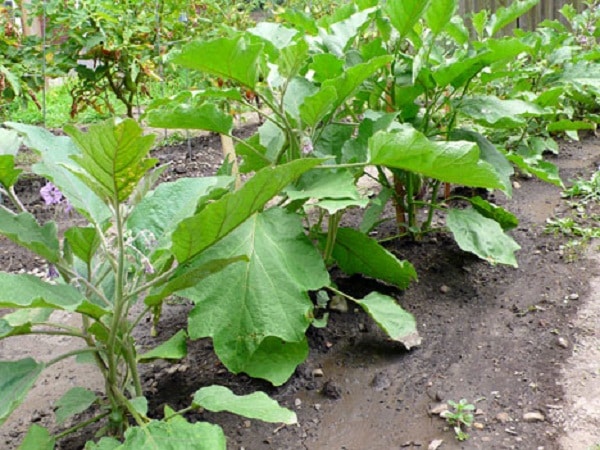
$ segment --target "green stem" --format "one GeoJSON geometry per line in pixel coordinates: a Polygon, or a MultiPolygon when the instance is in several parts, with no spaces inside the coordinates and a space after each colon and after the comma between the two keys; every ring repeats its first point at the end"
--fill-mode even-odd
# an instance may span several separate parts
{"type": "Polygon", "coordinates": [[[126,311],[126,301],[124,297],[125,269],[125,259],[124,226],[118,201],[115,197],[113,205],[115,206],[115,215],[117,248],[117,267],[115,285],[113,318],[109,330],[109,334],[107,342],[107,352],[108,368],[107,381],[107,391],[113,410],[117,411],[121,410],[119,404],[116,400],[123,395],[119,392],[118,371],[119,358],[117,358],[117,336],[122,333],[121,339],[125,347],[128,343],[126,337],[127,331],[124,326],[124,311],[126,311]]]}
{"type": "Polygon", "coordinates": [[[325,288],[333,292],[334,294],[339,295],[348,299],[354,302],[358,303],[361,301],[343,292],[332,286],[325,286],[325,288]]]}
{"type": "Polygon", "coordinates": [[[17,208],[20,212],[27,212],[27,210],[23,204],[21,202],[17,196],[14,190],[14,186],[10,186],[6,193],[17,208]]]}
{"type": "Polygon", "coordinates": [[[82,348],[84,349],[79,349],[68,352],[61,355],[51,360],[46,363],[46,367],[48,367],[70,357],[79,355],[80,354],[94,352],[95,354],[98,350],[94,348],[82,348]]]}
{"type": "Polygon", "coordinates": [[[57,441],[68,435],[86,427],[91,424],[97,422],[106,417],[111,413],[109,412],[104,412],[85,421],[81,422],[74,426],[54,436],[57,441]]]}
{"type": "Polygon", "coordinates": [[[435,209],[437,209],[437,202],[438,192],[440,187],[442,183],[440,180],[436,180],[433,186],[432,191],[432,196],[431,201],[428,207],[428,213],[426,221],[422,224],[421,231],[428,231],[430,228],[432,222],[435,209]]]}
{"type": "Polygon", "coordinates": [[[328,217],[328,229],[326,246],[324,252],[324,260],[326,264],[329,264],[332,258],[333,249],[334,249],[336,241],[337,233],[339,226],[343,213],[343,211],[338,211],[328,217]]]}

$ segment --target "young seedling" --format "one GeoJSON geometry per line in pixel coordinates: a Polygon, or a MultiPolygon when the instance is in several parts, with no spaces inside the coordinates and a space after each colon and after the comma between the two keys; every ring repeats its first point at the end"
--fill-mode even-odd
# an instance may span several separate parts
{"type": "Polygon", "coordinates": [[[474,417],[472,412],[475,408],[474,404],[469,404],[466,399],[461,399],[458,403],[451,400],[448,401],[449,406],[453,409],[445,411],[440,414],[440,417],[446,419],[447,423],[453,427],[455,434],[457,440],[462,441],[469,439],[469,435],[466,431],[466,429],[471,427],[473,423],[474,417]]]}

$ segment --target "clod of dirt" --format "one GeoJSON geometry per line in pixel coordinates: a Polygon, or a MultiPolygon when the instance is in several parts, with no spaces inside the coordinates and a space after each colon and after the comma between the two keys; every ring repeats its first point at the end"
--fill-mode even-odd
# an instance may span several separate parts
{"type": "Polygon", "coordinates": [[[388,374],[384,372],[378,372],[373,378],[371,382],[371,386],[378,392],[385,390],[390,387],[392,383],[390,378],[388,374]]]}
{"type": "Polygon", "coordinates": [[[512,421],[512,419],[508,413],[504,412],[501,412],[496,415],[496,420],[503,424],[512,421]]]}
{"type": "Polygon", "coordinates": [[[526,422],[538,422],[545,421],[545,417],[541,412],[537,411],[532,411],[534,412],[528,412],[523,415],[523,420],[526,422]]]}
{"type": "Polygon", "coordinates": [[[432,415],[440,415],[444,412],[449,410],[448,404],[444,403],[438,403],[430,406],[429,410],[429,414],[432,415]]]}
{"type": "Polygon", "coordinates": [[[324,383],[321,393],[322,393],[325,397],[336,400],[341,398],[342,396],[342,391],[341,389],[337,384],[332,381],[328,381],[324,383]]]}

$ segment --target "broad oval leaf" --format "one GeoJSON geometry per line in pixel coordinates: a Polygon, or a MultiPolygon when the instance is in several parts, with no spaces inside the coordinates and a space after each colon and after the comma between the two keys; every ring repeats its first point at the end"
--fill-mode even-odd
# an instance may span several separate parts
{"type": "Polygon", "coordinates": [[[446,182],[467,186],[504,189],[504,185],[494,167],[480,158],[479,150],[476,144],[461,141],[449,142],[434,142],[413,128],[404,124],[396,133],[378,132],[369,140],[370,164],[379,165],[411,171],[446,182]]]}
{"type": "Polygon", "coordinates": [[[333,251],[333,257],[342,271],[349,275],[360,273],[370,277],[384,281],[403,289],[407,288],[410,282],[417,279],[417,275],[413,265],[406,261],[401,261],[374,240],[359,231],[349,228],[338,228],[335,245],[333,251]]]}
{"type": "Polygon", "coordinates": [[[42,161],[32,165],[32,171],[52,181],[67,198],[74,208],[96,225],[100,225],[111,216],[111,212],[101,199],[82,181],[65,167],[76,165],[70,156],[78,153],[78,149],[70,138],[66,136],[56,136],[43,128],[10,122],[5,124],[22,135],[24,144],[42,156],[42,161]]]}
{"type": "MultiPolygon", "coordinates": [[[[228,369],[235,373],[252,371],[257,366],[254,360],[266,338],[275,337],[286,342],[296,343],[303,341],[305,331],[310,324],[313,306],[306,291],[319,289],[329,283],[329,276],[321,257],[305,234],[299,217],[279,209],[272,209],[264,213],[253,216],[223,240],[206,251],[201,257],[208,260],[242,254],[247,256],[249,262],[232,264],[224,270],[206,278],[194,288],[184,291],[179,294],[197,303],[189,315],[188,332],[192,339],[212,337],[216,353],[228,369]]],[[[286,363],[289,376],[297,364],[296,356],[274,357],[286,363]]],[[[276,384],[281,384],[281,368],[274,374],[266,373],[261,376],[276,384]]],[[[292,352],[297,356],[300,349],[293,347],[292,352]]],[[[270,348],[274,351],[276,347],[273,342],[270,348]]],[[[284,344],[280,349],[286,351],[284,344]]]]}
{"type": "Polygon", "coordinates": [[[128,218],[127,225],[134,235],[151,240],[157,240],[152,247],[157,248],[169,248],[171,239],[171,235],[176,228],[178,223],[185,219],[194,215],[200,202],[210,196],[211,192],[222,189],[227,189],[232,183],[234,179],[228,176],[218,176],[214,177],[183,178],[173,182],[162,183],[153,191],[146,195],[142,201],[138,203],[128,218]]]}
{"type": "Polygon", "coordinates": [[[319,159],[306,158],[275,167],[268,167],[259,171],[238,190],[232,193],[227,194],[218,200],[208,205],[199,213],[181,222],[173,233],[173,242],[172,251],[180,263],[192,258],[227,235],[254,213],[261,210],[268,201],[291,182],[302,174],[323,161],[319,159]]]}
{"type": "Polygon", "coordinates": [[[138,362],[145,363],[158,359],[173,360],[178,360],[184,358],[187,354],[187,333],[183,330],[179,330],[178,332],[166,341],[153,349],[137,357],[138,362]]]}
{"type": "Polygon", "coordinates": [[[297,423],[296,413],[286,408],[281,407],[278,403],[263,392],[255,392],[251,394],[238,396],[229,389],[223,386],[212,385],[212,386],[204,387],[195,392],[192,405],[199,407],[215,412],[220,412],[225,411],[253,419],[258,419],[266,422],[279,423],[284,423],[289,425],[297,423]]]}
{"type": "Polygon", "coordinates": [[[506,264],[514,267],[518,267],[514,252],[521,248],[511,237],[505,234],[499,223],[494,220],[485,217],[473,209],[469,208],[464,210],[450,209],[447,216],[446,223],[453,235],[457,243],[462,250],[473,253],[491,264],[506,264]]]}
{"type": "Polygon", "coordinates": [[[62,424],[67,419],[88,409],[97,399],[97,397],[95,393],[87,389],[80,387],[74,387],[65,393],[55,404],[56,409],[55,412],[57,424],[62,424]]]}
{"type": "Polygon", "coordinates": [[[516,228],[519,223],[518,218],[508,211],[501,207],[491,203],[479,196],[468,199],[475,210],[485,217],[492,219],[499,223],[503,230],[506,231],[516,228]]]}
{"type": "Polygon", "coordinates": [[[433,32],[435,34],[439,34],[446,26],[449,22],[457,8],[458,4],[457,0],[430,0],[429,6],[425,12],[425,16],[427,23],[433,32]]]}
{"type": "Polygon", "coordinates": [[[357,302],[391,339],[402,343],[408,350],[413,347],[420,345],[421,340],[416,327],[416,320],[413,315],[406,311],[398,304],[394,298],[375,292],[373,292],[357,302]]]}
{"type": "Polygon", "coordinates": [[[52,221],[40,226],[33,215],[26,212],[18,214],[14,214],[4,208],[0,208],[0,234],[5,236],[14,242],[28,249],[52,263],[56,263],[60,257],[60,251],[56,223],[52,221]]]}
{"type": "Polygon", "coordinates": [[[77,289],[68,285],[55,285],[47,283],[32,275],[16,274],[11,274],[4,272],[0,272],[0,307],[11,308],[52,308],[78,312],[97,319],[108,313],[103,308],[85,299],[77,289]]]}
{"type": "Polygon", "coordinates": [[[406,37],[412,30],[430,4],[431,0],[401,0],[397,1],[387,1],[384,9],[388,16],[392,24],[400,34],[401,37],[406,37]]]}
{"type": "Polygon", "coordinates": [[[31,358],[27,358],[16,361],[0,361],[0,425],[2,425],[14,410],[20,405],[42,371],[45,367],[45,363],[39,363],[31,358]]]}
{"type": "Polygon", "coordinates": [[[234,80],[253,89],[258,81],[258,61],[263,51],[263,45],[249,42],[239,33],[237,36],[201,42],[192,42],[184,46],[182,50],[172,57],[171,61],[182,66],[217,76],[234,80]]]}
{"type": "Polygon", "coordinates": [[[493,128],[519,128],[525,126],[526,122],[525,118],[539,116],[545,114],[545,110],[536,104],[519,100],[504,100],[494,96],[479,96],[461,100],[457,107],[459,112],[486,126],[493,128]]]}
{"type": "Polygon", "coordinates": [[[34,423],[29,429],[18,449],[19,450],[55,450],[55,438],[51,435],[47,429],[34,423]]]}
{"type": "MultiPolygon", "coordinates": [[[[17,169],[14,164],[15,160],[14,155],[4,155],[0,154],[0,183],[4,188],[8,188],[12,187],[16,183],[18,179],[20,174],[22,173],[22,169],[17,169]]],[[[0,140],[2,137],[0,135],[0,140]]]]}
{"type": "Polygon", "coordinates": [[[489,36],[493,36],[494,35],[503,28],[524,14],[540,2],[540,0],[515,0],[507,7],[502,7],[498,8],[491,18],[486,26],[486,30],[489,36]]]}
{"type": "Polygon", "coordinates": [[[78,166],[67,167],[71,170],[102,198],[114,204],[125,201],[130,195],[147,171],[155,165],[156,159],[146,158],[156,136],[152,135],[142,136],[143,129],[132,119],[127,119],[119,123],[109,120],[101,124],[89,126],[89,132],[83,132],[73,126],[66,126],[65,131],[70,135],[81,151],[71,157],[77,162],[78,166]]]}
{"type": "Polygon", "coordinates": [[[210,131],[227,135],[231,133],[233,126],[233,117],[220,109],[213,103],[205,103],[200,105],[184,103],[174,100],[147,112],[146,118],[149,126],[158,128],[179,129],[196,129],[210,131]]]}
{"type": "Polygon", "coordinates": [[[128,428],[125,434],[125,439],[123,443],[113,438],[107,437],[103,438],[97,443],[87,442],[85,450],[185,450],[189,449],[200,450],[226,450],[226,438],[220,426],[204,422],[189,423],[183,418],[176,416],[167,421],[160,421],[154,420],[142,427],[137,426],[128,428]]]}

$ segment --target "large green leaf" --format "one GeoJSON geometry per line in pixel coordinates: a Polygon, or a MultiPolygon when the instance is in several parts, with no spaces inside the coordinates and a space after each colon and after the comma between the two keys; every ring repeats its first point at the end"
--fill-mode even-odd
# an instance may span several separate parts
{"type": "Polygon", "coordinates": [[[279,386],[285,383],[293,374],[297,366],[304,362],[308,356],[309,352],[309,346],[306,338],[296,342],[286,342],[277,337],[266,337],[245,363],[245,372],[255,378],[268,379],[274,386],[279,386]]]}
{"type": "Polygon", "coordinates": [[[92,227],[70,227],[65,233],[65,248],[67,245],[72,253],[88,265],[92,260],[101,243],[101,239],[97,229],[92,227]]]}
{"type": "Polygon", "coordinates": [[[18,449],[19,450],[54,450],[55,446],[55,438],[51,435],[47,429],[34,423],[28,430],[26,435],[18,449]]]}
{"type": "Polygon", "coordinates": [[[130,427],[125,433],[125,441],[121,443],[115,439],[107,437],[103,438],[97,443],[87,442],[85,450],[184,450],[192,449],[197,450],[226,450],[226,438],[220,426],[204,422],[189,423],[183,418],[176,416],[167,421],[158,421],[154,420],[142,427],[130,427]]]}
{"type": "Polygon", "coordinates": [[[145,238],[158,240],[153,246],[157,248],[169,247],[171,235],[180,221],[191,216],[195,213],[200,202],[214,191],[228,188],[233,181],[233,177],[223,176],[213,177],[183,178],[173,182],[162,183],[139,203],[132,212],[128,219],[127,226],[136,235],[146,232],[145,238]]]}
{"type": "Polygon", "coordinates": [[[219,38],[211,41],[199,42],[192,42],[184,46],[182,50],[174,55],[171,62],[206,73],[234,80],[253,89],[258,80],[258,62],[263,50],[263,44],[250,43],[241,35],[227,38],[219,38]]]}
{"type": "Polygon", "coordinates": [[[254,213],[260,211],[269,200],[297,177],[319,164],[322,160],[306,158],[275,167],[268,167],[261,170],[249,180],[237,191],[227,194],[218,200],[208,205],[197,214],[181,222],[172,234],[173,245],[172,249],[179,262],[183,262],[192,258],[227,235],[254,213]]]}
{"type": "MultiPolygon", "coordinates": [[[[216,354],[233,373],[245,372],[250,373],[256,365],[253,359],[266,338],[276,337],[286,342],[300,342],[304,340],[304,333],[311,320],[313,306],[306,291],[316,290],[329,283],[329,277],[321,257],[304,233],[300,218],[279,209],[272,209],[264,213],[253,216],[223,240],[206,251],[202,256],[207,260],[244,254],[248,257],[248,262],[233,264],[216,274],[205,279],[195,287],[179,294],[194,301],[196,305],[189,315],[188,331],[191,338],[213,337],[216,354]]],[[[273,376],[267,373],[260,376],[281,385],[281,371],[273,376]]],[[[293,358],[284,357],[289,377],[295,367],[293,358]]],[[[298,349],[293,347],[293,352],[297,355],[298,349]]],[[[280,350],[286,351],[286,344],[280,350]]]]}
{"type": "Polygon", "coordinates": [[[392,339],[403,343],[407,349],[420,345],[421,339],[417,331],[416,325],[416,321],[413,315],[406,311],[391,297],[375,292],[373,292],[357,302],[389,336],[392,339]]]}
{"type": "Polygon", "coordinates": [[[88,132],[83,132],[73,126],[66,126],[65,130],[72,138],[82,152],[71,156],[80,166],[71,168],[100,198],[113,202],[122,202],[126,200],[149,169],[153,167],[157,161],[146,157],[154,140],[154,135],[142,136],[143,129],[132,119],[127,119],[119,123],[110,120],[98,125],[91,125],[88,132]]]}
{"type": "Polygon", "coordinates": [[[171,278],[168,279],[164,284],[160,284],[153,288],[145,299],[145,303],[150,306],[158,305],[163,299],[174,293],[194,286],[207,277],[222,270],[229,265],[241,261],[246,261],[246,257],[242,255],[238,255],[227,258],[220,258],[207,261],[200,256],[187,261],[179,266],[171,278]]]}
{"type": "Polygon", "coordinates": [[[516,216],[503,208],[488,201],[479,196],[476,196],[469,199],[470,203],[476,211],[485,217],[492,219],[499,223],[503,230],[506,231],[516,228],[518,226],[519,222],[516,216]]]}
{"type": "Polygon", "coordinates": [[[15,156],[19,150],[20,144],[18,133],[12,130],[0,128],[0,155],[15,156]]]}
{"type": "Polygon", "coordinates": [[[358,192],[353,175],[349,171],[343,170],[338,171],[332,170],[324,170],[318,169],[306,173],[299,179],[295,185],[288,188],[285,192],[290,200],[313,199],[319,200],[316,205],[333,213],[337,210],[346,208],[352,206],[366,206],[368,199],[364,197],[358,192]]]}
{"type": "Polygon", "coordinates": [[[392,24],[400,34],[401,37],[405,37],[412,31],[414,26],[419,20],[430,4],[431,0],[402,0],[400,1],[388,1],[385,5],[385,10],[392,24]]]}
{"type": "Polygon", "coordinates": [[[493,166],[498,174],[503,185],[503,190],[506,195],[512,197],[512,182],[511,178],[514,173],[513,167],[507,158],[494,144],[481,134],[471,130],[463,129],[453,130],[451,134],[451,140],[462,140],[477,143],[481,153],[481,159],[487,162],[493,166]]]}
{"type": "Polygon", "coordinates": [[[490,19],[486,26],[486,30],[489,36],[493,36],[499,31],[538,4],[540,0],[515,0],[507,7],[499,7],[490,19]]]}
{"type": "Polygon", "coordinates": [[[564,187],[564,183],[560,177],[558,167],[550,162],[534,158],[526,158],[518,154],[509,154],[506,158],[509,160],[526,173],[531,173],[542,180],[560,187],[564,187]]]}
{"type": "Polygon", "coordinates": [[[536,104],[519,100],[503,100],[493,96],[479,96],[461,100],[457,107],[460,112],[486,126],[494,128],[519,128],[525,126],[526,122],[525,118],[543,115],[546,111],[536,104]]]}
{"type": "Polygon", "coordinates": [[[184,330],[180,330],[170,338],[153,349],[137,357],[138,361],[144,363],[150,362],[156,359],[177,360],[184,358],[187,354],[187,334],[184,330]]]}
{"type": "Polygon", "coordinates": [[[322,83],[322,89],[333,87],[336,92],[336,97],[334,105],[335,110],[344,103],[362,84],[366,80],[372,76],[380,69],[391,62],[393,58],[387,54],[373,58],[366,62],[357,64],[349,68],[341,76],[331,79],[329,79],[322,83]]]}
{"type": "Polygon", "coordinates": [[[341,270],[350,275],[358,273],[390,283],[402,289],[407,288],[410,282],[417,279],[417,275],[413,266],[408,261],[401,261],[374,240],[359,231],[349,228],[339,228],[337,232],[335,246],[333,250],[333,256],[341,270]]]}
{"type": "Polygon", "coordinates": [[[200,105],[183,103],[175,100],[147,112],[146,118],[149,126],[158,128],[181,129],[197,129],[209,131],[227,135],[231,133],[233,126],[233,117],[212,103],[205,103],[200,105]]]}
{"type": "Polygon", "coordinates": [[[65,393],[55,404],[56,409],[55,412],[57,424],[61,424],[70,417],[83,412],[89,408],[97,399],[97,397],[95,393],[87,389],[80,387],[74,387],[65,393]]]}
{"type": "Polygon", "coordinates": [[[45,366],[43,363],[38,363],[31,358],[28,358],[16,361],[0,361],[0,427],[10,415],[22,402],[45,366]]]}
{"type": "Polygon", "coordinates": [[[60,251],[56,223],[52,221],[47,222],[44,226],[40,226],[33,215],[29,213],[14,214],[3,208],[0,208],[0,234],[5,236],[14,242],[32,251],[52,263],[58,262],[60,255],[60,251]]]}
{"type": "Polygon", "coordinates": [[[55,310],[51,308],[28,308],[26,309],[19,309],[3,316],[0,320],[0,339],[15,335],[26,334],[30,332],[32,327],[32,324],[45,322],[55,310]]]}
{"type": "Polygon", "coordinates": [[[258,419],[266,422],[292,424],[297,424],[297,419],[296,414],[291,410],[281,407],[278,403],[263,392],[255,392],[251,394],[238,396],[229,389],[223,386],[212,385],[212,386],[204,387],[195,392],[193,399],[193,405],[210,411],[217,412],[225,411],[253,419],[258,419]]]}
{"type": "Polygon", "coordinates": [[[425,12],[425,16],[427,23],[433,32],[435,34],[439,34],[446,26],[450,21],[458,5],[457,0],[430,0],[429,6],[425,12]]]}
{"type": "Polygon", "coordinates": [[[7,123],[6,125],[24,136],[24,144],[41,155],[43,159],[31,167],[33,172],[52,181],[67,198],[73,207],[92,222],[99,225],[111,216],[111,212],[106,205],[96,194],[68,169],[75,170],[76,165],[71,156],[79,153],[78,149],[70,138],[65,136],[56,136],[43,128],[15,123],[7,123]]]}
{"type": "Polygon", "coordinates": [[[14,164],[15,160],[13,155],[0,155],[0,183],[3,187],[8,188],[12,187],[17,181],[19,177],[20,173],[22,173],[22,169],[17,169],[14,164]]]}
{"type": "Polygon", "coordinates": [[[446,221],[448,227],[453,234],[457,243],[462,250],[471,252],[492,264],[506,264],[514,267],[518,266],[514,253],[521,248],[512,238],[505,234],[499,223],[494,220],[485,217],[473,209],[469,208],[464,210],[454,209],[449,210],[446,221]]]}
{"type": "Polygon", "coordinates": [[[16,274],[11,274],[4,272],[0,272],[0,307],[11,308],[52,308],[79,312],[98,319],[107,312],[99,306],[92,303],[85,299],[77,289],[68,285],[55,285],[47,283],[32,275],[16,274]]]}
{"type": "Polygon", "coordinates": [[[353,14],[348,18],[330,25],[328,32],[322,29],[318,30],[323,43],[329,52],[339,57],[344,57],[347,51],[347,47],[351,41],[367,23],[371,14],[374,9],[367,9],[353,14]]]}
{"type": "Polygon", "coordinates": [[[336,101],[337,97],[336,89],[332,86],[325,86],[313,95],[306,96],[299,108],[300,117],[305,124],[309,127],[314,127],[328,114],[333,111],[333,107],[336,101]]]}
{"type": "Polygon", "coordinates": [[[370,163],[414,172],[446,182],[467,186],[504,189],[503,182],[494,167],[480,158],[479,150],[476,144],[461,141],[449,142],[433,142],[416,130],[408,125],[403,125],[396,133],[378,132],[369,141],[370,163]]]}

